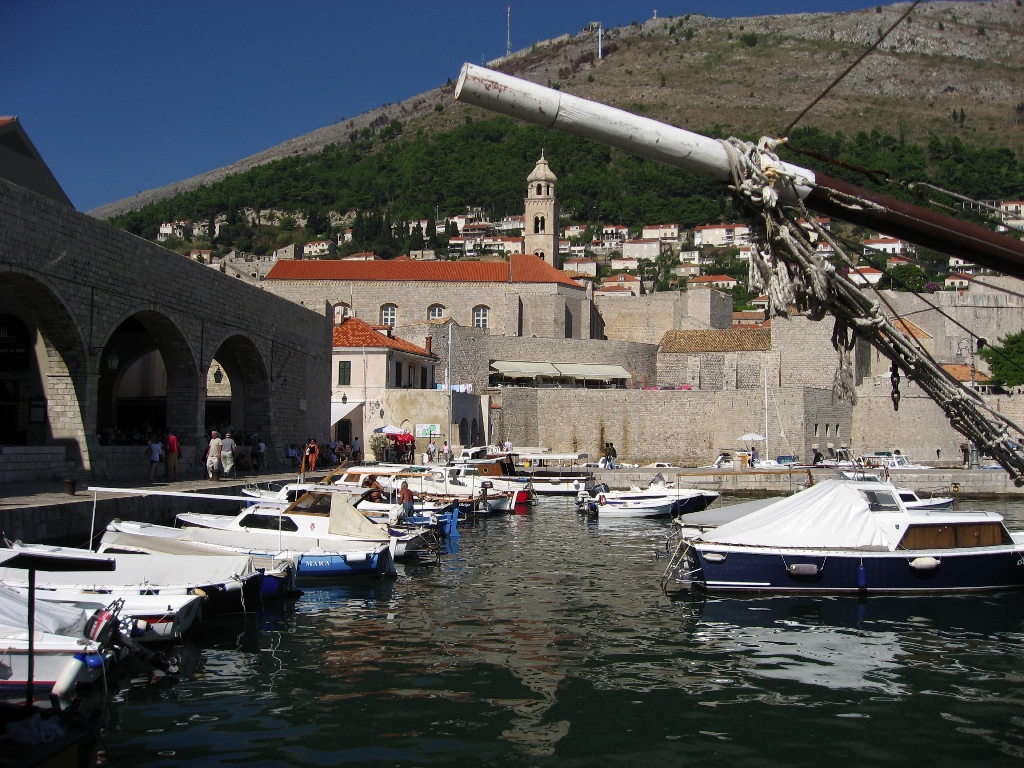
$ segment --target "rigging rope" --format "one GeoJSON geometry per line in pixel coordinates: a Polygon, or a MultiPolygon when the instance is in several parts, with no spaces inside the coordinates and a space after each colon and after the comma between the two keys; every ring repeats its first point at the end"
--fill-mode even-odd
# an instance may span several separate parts
{"type": "Polygon", "coordinates": [[[914,0],[904,13],[867,49],[858,56],[852,64],[848,67],[825,88],[820,95],[813,100],[783,131],[784,136],[788,134],[796,124],[848,74],[869,54],[877,48],[900,23],[917,7],[921,0],[914,0]]]}
{"type": "MultiPolygon", "coordinates": [[[[791,305],[812,320],[822,320],[827,313],[835,317],[832,341],[839,357],[833,388],[834,398],[856,404],[856,395],[852,351],[858,337],[867,341],[892,362],[894,406],[898,404],[899,371],[918,385],[942,408],[954,428],[996,459],[1008,472],[1016,485],[1024,486],[1024,455],[1015,450],[1016,442],[1009,438],[1008,427],[1024,434],[1019,426],[987,406],[976,391],[961,386],[881,312],[879,302],[874,301],[818,253],[809,231],[830,244],[836,254],[848,265],[855,263],[835,238],[806,209],[795,190],[796,182],[773,151],[782,141],[764,137],[757,145],[734,138],[720,141],[728,155],[732,180],[728,186],[739,210],[750,226],[752,249],[749,270],[749,290],[768,293],[774,317],[789,317],[791,305]],[[789,187],[789,198],[798,202],[782,204],[777,187],[789,187]],[[799,223],[798,218],[808,222],[807,229],[799,223]]],[[[798,183],[828,194],[844,206],[878,206],[874,203],[825,189],[802,177],[798,183]]]]}

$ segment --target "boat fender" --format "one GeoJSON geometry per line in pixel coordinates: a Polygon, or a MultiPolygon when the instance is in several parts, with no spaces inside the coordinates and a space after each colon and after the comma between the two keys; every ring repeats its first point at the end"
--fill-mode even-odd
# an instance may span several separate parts
{"type": "Polygon", "coordinates": [[[858,588],[862,590],[867,589],[867,582],[866,569],[862,561],[858,566],[857,579],[858,588]]]}
{"type": "Polygon", "coordinates": [[[937,558],[929,556],[915,558],[908,563],[912,569],[919,571],[929,571],[937,569],[941,563],[941,560],[937,558]]]}
{"type": "Polygon", "coordinates": [[[51,694],[61,698],[67,698],[73,693],[79,676],[82,670],[86,667],[85,658],[85,654],[81,653],[77,653],[70,659],[66,663],[51,690],[51,694]]]}
{"type": "Polygon", "coordinates": [[[707,552],[703,554],[703,558],[708,561],[714,563],[719,563],[725,561],[727,557],[727,553],[711,552],[707,552]]]}
{"type": "Polygon", "coordinates": [[[193,594],[206,598],[207,594],[205,590],[201,587],[197,587],[193,589],[193,594]]]}
{"type": "Polygon", "coordinates": [[[801,576],[805,577],[818,575],[820,570],[818,565],[811,563],[796,563],[788,565],[787,570],[791,576],[801,576]]]}

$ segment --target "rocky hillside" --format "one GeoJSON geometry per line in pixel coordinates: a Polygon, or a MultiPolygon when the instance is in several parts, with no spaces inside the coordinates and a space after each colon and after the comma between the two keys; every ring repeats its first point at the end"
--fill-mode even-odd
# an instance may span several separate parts
{"type": "MultiPolygon", "coordinates": [[[[645,23],[604,31],[603,59],[596,59],[596,33],[589,30],[542,43],[491,64],[495,67],[528,79],[690,129],[745,135],[777,135],[906,10],[907,2],[851,13],[768,16],[725,20],[696,15],[651,19],[645,23]]],[[[912,139],[957,135],[974,144],[1006,146],[1024,155],[1024,8],[1021,0],[985,2],[935,1],[921,4],[894,32],[799,122],[849,134],[875,129],[912,139]]],[[[222,168],[97,208],[90,214],[106,219],[285,156],[318,151],[328,143],[349,141],[354,131],[377,130],[394,120],[429,131],[445,130],[483,112],[453,102],[453,82],[439,88],[314,131],[222,168]]]]}

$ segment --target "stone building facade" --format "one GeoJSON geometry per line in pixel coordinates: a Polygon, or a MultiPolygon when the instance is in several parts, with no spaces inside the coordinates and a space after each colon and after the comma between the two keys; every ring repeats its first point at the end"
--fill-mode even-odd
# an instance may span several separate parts
{"type": "Polygon", "coordinates": [[[101,419],[112,418],[116,427],[139,429],[142,424],[117,424],[117,408],[126,405],[117,395],[124,375],[135,362],[158,351],[166,371],[165,423],[149,423],[151,430],[173,429],[191,456],[204,445],[207,372],[216,361],[231,381],[230,418],[236,429],[259,433],[267,441],[272,458],[282,454],[287,443],[328,436],[330,327],[322,306],[317,313],[280,299],[74,210],[64,203],[0,179],[0,301],[2,321],[29,342],[4,362],[2,408],[5,424],[14,426],[0,442],[0,475],[9,480],[45,479],[81,470],[97,476],[148,476],[147,466],[124,464],[120,446],[100,444],[101,419]],[[59,448],[62,462],[12,474],[4,472],[5,462],[17,462],[18,452],[40,446],[59,448]]]}

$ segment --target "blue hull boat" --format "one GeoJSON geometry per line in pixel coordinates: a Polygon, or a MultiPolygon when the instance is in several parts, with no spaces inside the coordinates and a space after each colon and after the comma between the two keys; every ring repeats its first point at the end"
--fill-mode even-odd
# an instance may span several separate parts
{"type": "Polygon", "coordinates": [[[1004,590],[1024,587],[1024,568],[1019,550],[994,550],[989,548],[961,551],[872,552],[840,554],[834,551],[785,551],[753,552],[737,548],[694,548],[695,559],[700,572],[698,587],[710,591],[740,591],[794,592],[922,594],[1004,590]]]}
{"type": "Polygon", "coordinates": [[[694,590],[711,592],[931,594],[990,591],[1024,588],[1024,533],[1010,534],[1000,515],[990,512],[908,509],[892,483],[843,480],[828,480],[714,528],[682,538],[665,574],[694,590]]]}

